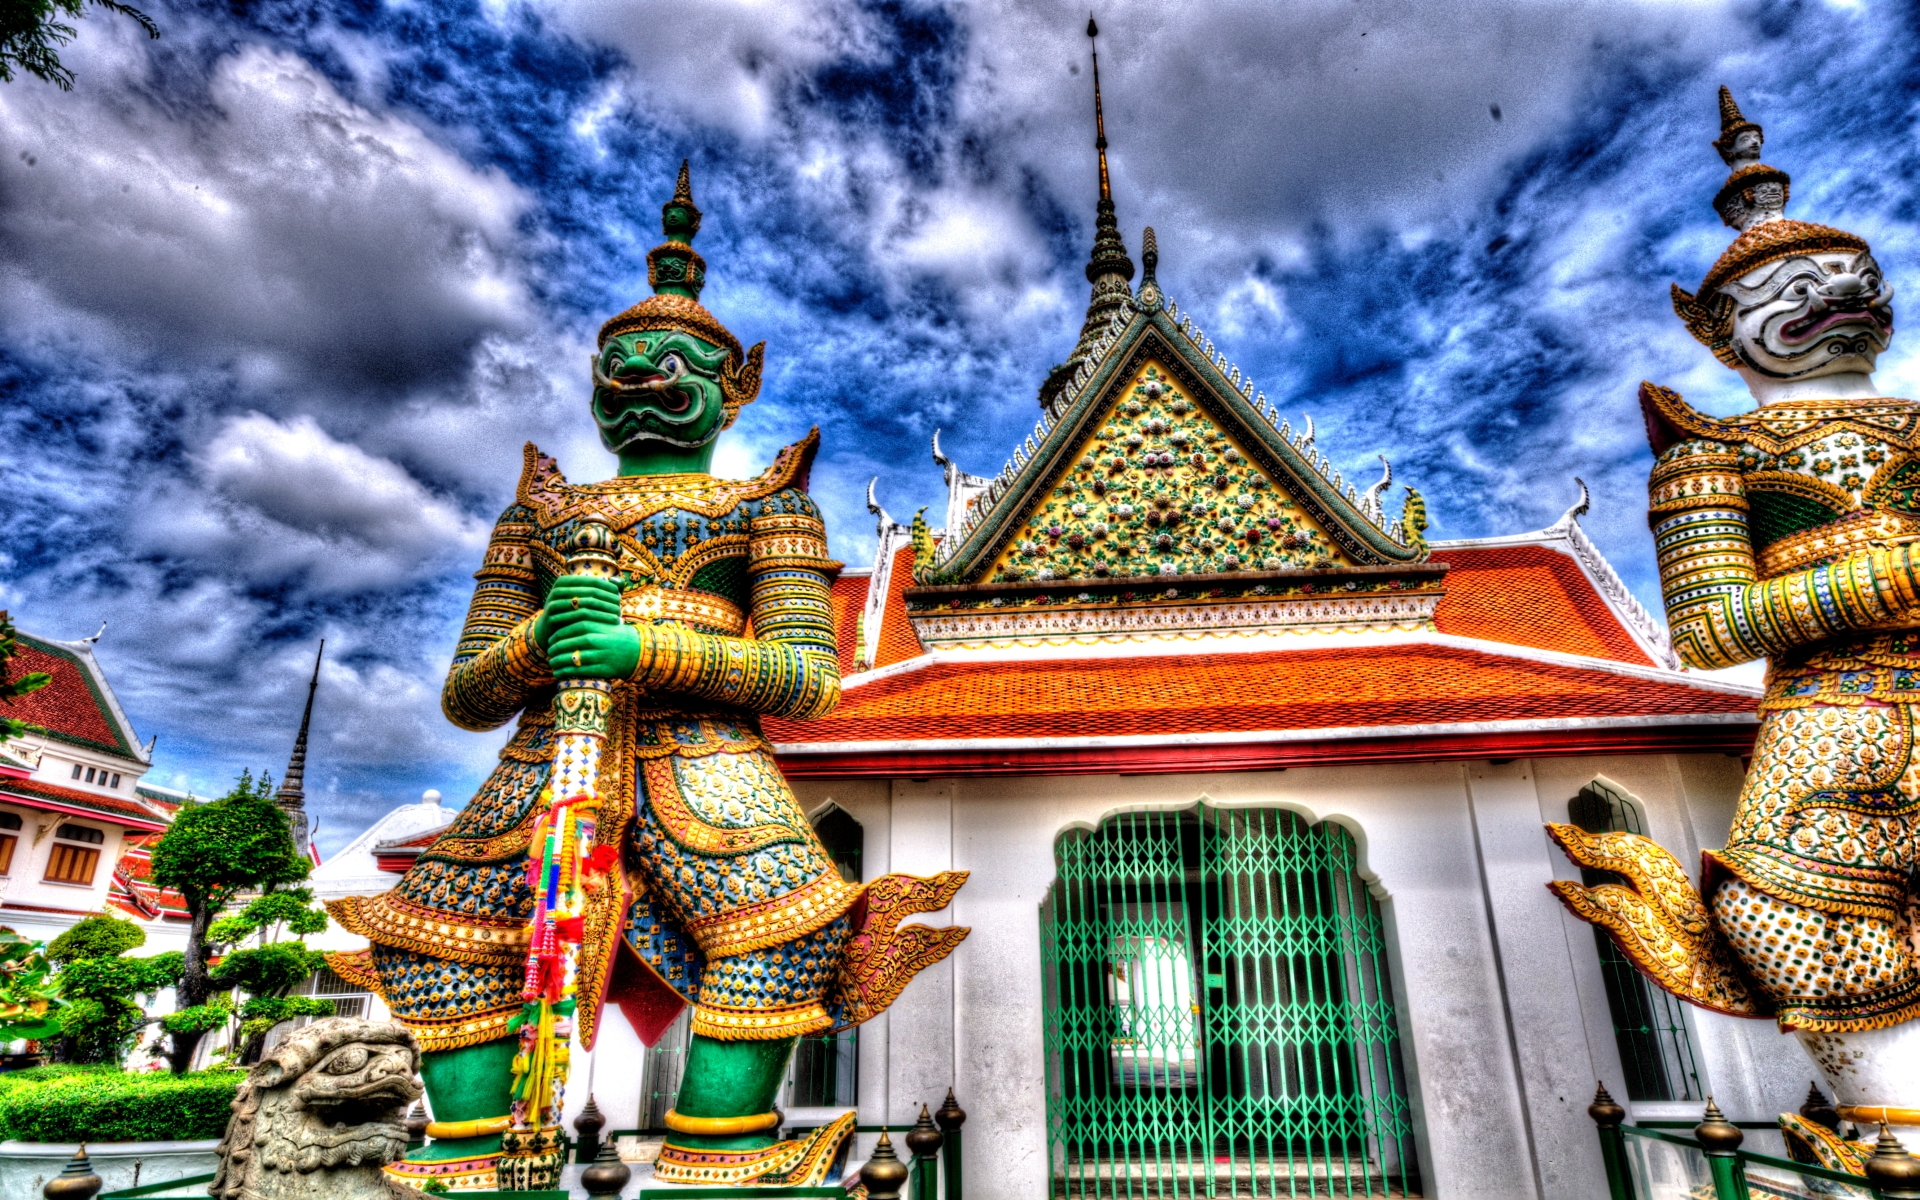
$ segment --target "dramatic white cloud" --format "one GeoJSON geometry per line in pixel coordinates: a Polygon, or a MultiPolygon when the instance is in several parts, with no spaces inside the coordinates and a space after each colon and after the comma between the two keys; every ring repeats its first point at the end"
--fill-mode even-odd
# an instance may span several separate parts
{"type": "Polygon", "coordinates": [[[698,123],[749,139],[765,138],[784,128],[792,91],[808,73],[843,57],[861,57],[876,36],[871,24],[849,6],[818,0],[707,0],[693,5],[664,0],[532,0],[531,7],[551,14],[573,36],[618,48],[631,65],[636,101],[650,110],[677,112],[698,123]]]}
{"type": "Polygon", "coordinates": [[[256,412],[227,420],[209,444],[196,455],[193,476],[168,489],[137,517],[134,549],[223,568],[242,579],[263,584],[295,583],[317,592],[341,593],[390,588],[428,578],[485,546],[486,525],[433,494],[397,464],[330,437],[310,415],[283,423],[256,412]]]}
{"type": "Polygon", "coordinates": [[[254,385],[306,391],[318,383],[354,388],[407,386],[461,370],[468,348],[485,331],[523,328],[534,319],[518,259],[529,197],[495,169],[475,168],[409,121],[350,103],[308,60],[258,45],[245,45],[214,63],[201,98],[150,87],[143,49],[102,33],[76,49],[86,84],[69,95],[29,82],[0,91],[0,244],[1,312],[12,326],[58,333],[66,311],[79,311],[111,328],[120,347],[177,359],[183,352],[230,360],[254,385]]]}

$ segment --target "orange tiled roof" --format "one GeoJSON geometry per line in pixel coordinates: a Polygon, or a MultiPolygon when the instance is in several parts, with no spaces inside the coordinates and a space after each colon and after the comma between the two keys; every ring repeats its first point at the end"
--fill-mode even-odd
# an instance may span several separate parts
{"type": "Polygon", "coordinates": [[[137,801],[87,792],[34,780],[7,779],[0,782],[0,797],[16,799],[30,805],[37,801],[86,810],[106,818],[148,829],[156,830],[165,827],[166,819],[137,801]]]}
{"type": "Polygon", "coordinates": [[[1623,716],[1651,718],[1754,711],[1754,697],[1664,681],[1520,659],[1458,647],[1418,643],[1396,648],[1364,647],[1175,656],[943,662],[851,688],[828,717],[802,722],[766,718],[765,731],[778,744],[938,739],[1118,737],[1623,716]]]}
{"type": "Polygon", "coordinates": [[[1436,611],[1436,626],[1441,633],[1644,665],[1654,664],[1613,614],[1573,557],[1542,546],[1512,546],[1464,549],[1438,548],[1433,558],[1453,566],[1444,578],[1445,595],[1436,611]]]}
{"type": "Polygon", "coordinates": [[[907,617],[903,591],[912,584],[913,549],[909,544],[895,552],[888,579],[888,591],[883,612],[883,618],[873,667],[879,667],[919,656],[924,650],[907,617]]]}
{"type": "Polygon", "coordinates": [[[128,838],[128,848],[115,867],[115,886],[125,888],[131,902],[164,915],[185,916],[190,913],[184,896],[179,892],[157,887],[151,883],[151,846],[160,836],[152,834],[128,838]]]}
{"type": "Polygon", "coordinates": [[[843,574],[835,579],[831,587],[830,601],[836,628],[839,668],[843,676],[852,674],[859,652],[859,621],[867,598],[870,579],[869,575],[849,576],[843,574]]]}
{"type": "Polygon", "coordinates": [[[17,653],[7,666],[12,677],[41,672],[52,677],[49,684],[3,706],[5,715],[42,728],[59,739],[133,757],[136,751],[126,743],[87,671],[73,655],[23,633],[17,638],[17,653]]]}

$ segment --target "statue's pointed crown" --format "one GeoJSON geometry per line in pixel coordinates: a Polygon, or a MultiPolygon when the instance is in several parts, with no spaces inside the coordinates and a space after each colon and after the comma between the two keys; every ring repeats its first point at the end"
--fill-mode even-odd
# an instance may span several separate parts
{"type": "Polygon", "coordinates": [[[1744,118],[1729,88],[1722,84],[1718,93],[1721,130],[1721,137],[1713,143],[1724,161],[1731,167],[1735,163],[1734,152],[1735,140],[1739,134],[1750,130],[1758,134],[1764,134],[1761,126],[1744,118]]]}
{"type": "Polygon", "coordinates": [[[667,240],[648,253],[648,282],[656,293],[608,320],[599,331],[597,346],[604,346],[610,338],[634,331],[677,330],[691,334],[730,352],[722,379],[728,402],[730,424],[739,407],[754,400],[761,382],[764,342],[744,351],[738,338],[698,301],[707,276],[704,260],[691,244],[701,225],[702,214],[692,197],[689,162],[682,160],[673,196],[662,207],[662,229],[667,240]]]}
{"type": "Polygon", "coordinates": [[[1732,347],[1732,302],[1719,288],[1761,266],[1794,256],[1839,250],[1864,251],[1869,245],[1857,235],[1824,225],[1787,218],[1783,213],[1790,195],[1790,177],[1786,172],[1760,162],[1758,151],[1738,152],[1735,146],[1741,134],[1752,131],[1764,142],[1762,126],[1744,117],[1728,87],[1719,88],[1720,137],[1711,144],[1732,170],[1712,201],[1724,223],[1740,232],[1709,270],[1696,293],[1689,294],[1675,284],[1672,289],[1674,309],[1695,336],[1729,366],[1740,365],[1732,347]]]}

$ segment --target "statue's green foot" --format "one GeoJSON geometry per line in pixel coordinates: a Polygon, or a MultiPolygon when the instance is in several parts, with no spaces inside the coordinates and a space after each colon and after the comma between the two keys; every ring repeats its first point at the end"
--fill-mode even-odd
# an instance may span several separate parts
{"type": "Polygon", "coordinates": [[[753,1149],[727,1149],[678,1144],[671,1136],[664,1145],[653,1169],[655,1183],[698,1186],[771,1186],[802,1187],[825,1186],[845,1144],[854,1131],[856,1115],[848,1113],[801,1139],[792,1139],[753,1149]]]}
{"type": "Polygon", "coordinates": [[[435,1120],[426,1128],[429,1141],[386,1168],[390,1176],[418,1189],[435,1180],[451,1191],[485,1191],[496,1190],[503,1132],[508,1128],[512,1060],[518,1041],[504,1039],[446,1051],[430,1051],[423,1056],[422,1072],[435,1120]]]}

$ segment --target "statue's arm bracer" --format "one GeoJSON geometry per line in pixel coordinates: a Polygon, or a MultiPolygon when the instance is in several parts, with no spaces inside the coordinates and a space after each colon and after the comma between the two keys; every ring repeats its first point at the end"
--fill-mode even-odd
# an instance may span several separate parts
{"type": "Polygon", "coordinates": [[[443,689],[442,710],[455,725],[472,730],[494,729],[514,717],[534,692],[554,682],[543,651],[533,638],[533,625],[542,605],[529,548],[534,529],[530,513],[516,503],[497,522],[482,566],[475,576],[477,583],[459,644],[443,689]]]}
{"type": "Polygon", "coordinates": [[[1916,603],[1913,569],[1907,548],[1862,550],[1824,564],[1759,581],[1750,532],[1749,509],[1735,447],[1701,438],[1674,444],[1659,456],[1650,480],[1650,517],[1674,650],[1689,665],[1703,669],[1722,668],[1765,657],[1879,624],[1916,603]]]}
{"type": "Polygon", "coordinates": [[[839,702],[840,678],[828,572],[838,565],[828,557],[823,523],[803,493],[790,492],[792,511],[763,513],[750,521],[751,638],[707,634],[669,623],[644,629],[640,658],[633,679],[647,689],[696,697],[760,713],[799,719],[825,715],[839,702]]]}

